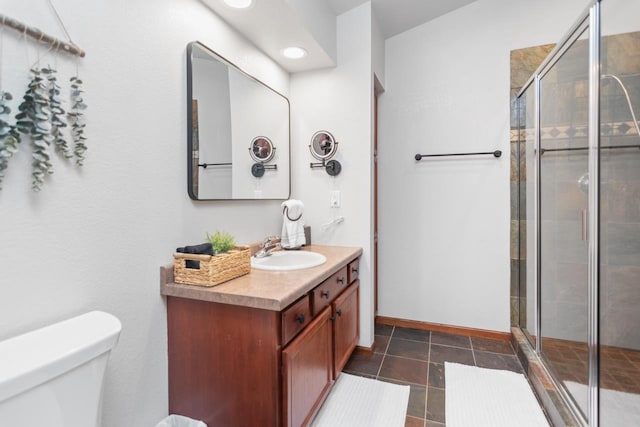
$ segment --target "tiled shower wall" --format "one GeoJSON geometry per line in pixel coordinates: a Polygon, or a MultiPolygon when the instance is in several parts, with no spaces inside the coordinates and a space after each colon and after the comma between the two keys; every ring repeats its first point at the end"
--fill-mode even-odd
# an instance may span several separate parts
{"type": "MultiPolygon", "coordinates": [[[[604,150],[601,155],[601,237],[600,330],[602,344],[634,350],[640,350],[640,279],[640,149],[604,150]]],[[[622,80],[627,90],[637,119],[640,119],[640,32],[633,32],[603,38],[603,73],[616,75],[622,80]]],[[[602,146],[640,145],[640,138],[633,123],[627,100],[619,84],[610,78],[604,78],[602,82],[601,113],[601,142],[602,146]]],[[[612,360],[603,360],[601,367],[605,371],[611,364],[612,360]]]]}

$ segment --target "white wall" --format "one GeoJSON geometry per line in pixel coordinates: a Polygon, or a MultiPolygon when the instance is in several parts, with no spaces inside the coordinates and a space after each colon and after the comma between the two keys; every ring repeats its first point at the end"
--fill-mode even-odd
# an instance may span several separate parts
{"type": "Polygon", "coordinates": [[[385,92],[379,99],[379,251],[379,315],[499,331],[509,331],[509,92],[510,50],[557,41],[563,36],[587,4],[586,0],[555,1],[501,0],[481,0],[387,40],[385,92]],[[425,160],[415,162],[414,154],[502,150],[503,156],[497,160],[491,157],[425,160]]]}
{"type": "MultiPolygon", "coordinates": [[[[279,202],[192,202],[186,192],[186,44],[197,39],[283,93],[288,95],[288,75],[233,31],[196,0],[140,0],[87,2],[79,0],[60,0],[55,3],[73,39],[88,53],[77,65],[86,86],[88,151],[85,166],[80,170],[54,156],[55,174],[49,177],[41,193],[33,194],[30,189],[30,145],[24,142],[20,153],[11,161],[0,197],[0,339],[95,309],[111,312],[123,321],[123,333],[111,358],[106,376],[103,417],[105,427],[141,427],[154,425],[167,414],[167,361],[165,304],[159,292],[159,266],[171,262],[173,250],[179,245],[202,242],[205,232],[221,228],[236,235],[238,243],[254,241],[279,232],[280,218],[279,202]]],[[[11,91],[19,102],[27,81],[27,70],[36,57],[34,43],[28,42],[30,63],[25,60],[25,45],[13,31],[5,28],[2,67],[2,88],[11,91]]],[[[0,0],[2,13],[63,38],[46,0],[0,0]]],[[[56,60],[64,82],[75,69],[74,59],[62,54],[56,60]]]]}
{"type": "Polygon", "coordinates": [[[372,188],[371,184],[372,158],[371,112],[372,100],[371,37],[371,4],[367,3],[338,17],[338,62],[336,68],[295,74],[291,76],[292,142],[292,197],[302,200],[305,205],[305,222],[312,227],[312,243],[363,247],[363,251],[360,267],[360,345],[370,346],[373,338],[372,235],[372,188]],[[331,177],[322,169],[310,169],[309,164],[313,159],[308,148],[312,134],[319,130],[326,130],[332,133],[339,143],[336,159],[342,163],[342,173],[336,177],[331,177]],[[341,190],[341,208],[329,208],[331,190],[341,190]],[[339,216],[345,217],[344,223],[323,231],[321,225],[339,216]]]}
{"type": "Polygon", "coordinates": [[[383,33],[375,14],[372,14],[372,63],[373,73],[376,77],[381,85],[384,87],[385,81],[385,41],[383,33]]]}
{"type": "Polygon", "coordinates": [[[328,3],[324,1],[292,0],[286,0],[288,5],[300,19],[305,27],[334,63],[336,62],[337,30],[336,18],[328,3]]]}

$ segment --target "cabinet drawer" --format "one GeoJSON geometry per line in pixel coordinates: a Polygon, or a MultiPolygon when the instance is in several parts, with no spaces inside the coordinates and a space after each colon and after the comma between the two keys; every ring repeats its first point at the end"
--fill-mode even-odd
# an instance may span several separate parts
{"type": "Polygon", "coordinates": [[[350,284],[357,280],[359,276],[359,264],[360,258],[355,259],[355,260],[348,264],[348,283],[350,284]]]}
{"type": "Polygon", "coordinates": [[[347,286],[347,268],[346,266],[335,273],[318,286],[312,291],[312,302],[314,315],[320,312],[325,307],[329,305],[347,286]]]}
{"type": "Polygon", "coordinates": [[[312,319],[311,313],[309,296],[306,295],[283,311],[281,315],[282,321],[283,346],[293,339],[312,319]]]}

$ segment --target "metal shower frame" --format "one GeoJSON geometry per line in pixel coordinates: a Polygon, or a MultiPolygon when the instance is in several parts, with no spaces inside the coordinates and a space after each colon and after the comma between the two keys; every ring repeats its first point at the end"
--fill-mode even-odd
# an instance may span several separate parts
{"type": "MultiPolygon", "coordinates": [[[[534,121],[535,125],[534,174],[535,214],[534,235],[535,257],[534,281],[536,286],[535,305],[535,318],[536,336],[541,337],[541,306],[540,302],[541,284],[541,246],[540,175],[541,157],[540,112],[540,83],[542,78],[585,31],[589,31],[589,103],[588,146],[589,156],[588,227],[589,232],[588,249],[588,347],[589,360],[588,375],[589,380],[588,391],[587,421],[582,414],[563,386],[554,379],[556,386],[566,404],[584,424],[595,427],[599,425],[599,271],[600,264],[599,243],[600,147],[600,100],[601,66],[600,58],[601,48],[601,0],[593,0],[566,34],[542,63],[518,93],[516,97],[518,108],[518,123],[521,127],[520,114],[521,96],[533,86],[535,93],[535,108],[534,121]]],[[[541,339],[535,341],[535,351],[538,357],[546,361],[541,348],[541,339]]]]}

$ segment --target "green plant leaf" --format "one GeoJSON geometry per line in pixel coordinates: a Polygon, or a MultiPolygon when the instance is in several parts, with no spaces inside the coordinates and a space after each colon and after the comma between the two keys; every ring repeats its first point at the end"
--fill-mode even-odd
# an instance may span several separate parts
{"type": "Polygon", "coordinates": [[[215,255],[225,253],[232,249],[236,246],[234,237],[231,235],[217,230],[213,235],[207,234],[207,240],[212,244],[212,248],[215,255]]]}

